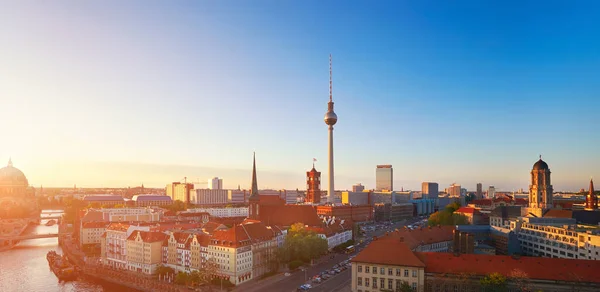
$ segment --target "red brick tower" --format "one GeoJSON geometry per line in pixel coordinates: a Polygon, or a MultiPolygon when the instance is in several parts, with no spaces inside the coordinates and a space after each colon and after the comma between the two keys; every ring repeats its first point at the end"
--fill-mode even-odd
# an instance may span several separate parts
{"type": "Polygon", "coordinates": [[[307,172],[307,187],[306,200],[311,203],[318,204],[320,203],[321,195],[320,189],[321,173],[316,170],[314,166],[314,162],[317,159],[313,159],[313,168],[307,172]]]}
{"type": "Polygon", "coordinates": [[[593,183],[593,180],[590,180],[589,192],[587,196],[586,195],[585,209],[588,210],[597,210],[598,208],[598,200],[595,194],[593,183]]]}

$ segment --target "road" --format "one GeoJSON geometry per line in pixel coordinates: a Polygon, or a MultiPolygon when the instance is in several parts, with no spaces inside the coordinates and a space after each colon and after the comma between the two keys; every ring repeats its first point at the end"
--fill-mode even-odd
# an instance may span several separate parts
{"type": "MultiPolygon", "coordinates": [[[[316,264],[306,269],[306,271],[297,271],[286,277],[283,275],[277,275],[269,279],[259,282],[243,284],[234,291],[255,292],[288,291],[295,291],[299,286],[308,282],[306,279],[309,279],[323,271],[331,269],[334,265],[348,259],[349,255],[341,254],[336,254],[333,260],[328,256],[324,257],[316,264]]],[[[319,284],[310,284],[314,287],[308,291],[312,292],[343,292],[350,291],[351,277],[350,268],[340,273],[319,284]]],[[[418,219],[412,219],[407,221],[401,221],[386,228],[375,230],[371,232],[367,232],[363,239],[368,239],[374,236],[380,236],[384,234],[388,231],[392,231],[396,228],[400,228],[406,225],[410,225],[420,220],[418,219]]],[[[357,253],[365,247],[364,244],[357,247],[357,253]]]]}

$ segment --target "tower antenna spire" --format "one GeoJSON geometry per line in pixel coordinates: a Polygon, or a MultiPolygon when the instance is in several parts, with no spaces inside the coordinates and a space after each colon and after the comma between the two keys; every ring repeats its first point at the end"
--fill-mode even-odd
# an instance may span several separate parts
{"type": "Polygon", "coordinates": [[[332,56],[330,53],[329,58],[329,71],[330,75],[329,86],[329,94],[330,102],[332,102],[332,56]]]}

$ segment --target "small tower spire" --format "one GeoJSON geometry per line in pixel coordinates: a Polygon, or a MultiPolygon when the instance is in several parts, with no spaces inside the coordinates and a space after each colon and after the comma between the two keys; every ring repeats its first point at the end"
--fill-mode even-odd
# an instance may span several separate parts
{"type": "Polygon", "coordinates": [[[12,160],[13,159],[9,157],[9,160],[7,165],[9,166],[7,167],[12,167],[13,165],[12,160]]]}
{"type": "Polygon", "coordinates": [[[253,154],[253,164],[252,177],[251,196],[249,197],[254,198],[254,197],[258,198],[258,188],[257,183],[256,166],[255,151],[253,154]]]}
{"type": "Polygon", "coordinates": [[[542,155],[540,153],[539,158],[541,161],[542,159],[542,155]]]}

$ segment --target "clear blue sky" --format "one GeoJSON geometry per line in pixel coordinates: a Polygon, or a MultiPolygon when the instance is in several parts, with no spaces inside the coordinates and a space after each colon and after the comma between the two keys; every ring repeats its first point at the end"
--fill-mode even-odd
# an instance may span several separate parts
{"type": "Polygon", "coordinates": [[[421,181],[438,181],[441,188],[455,182],[474,190],[477,181],[504,190],[527,187],[530,168],[541,153],[552,169],[555,190],[586,188],[591,175],[599,177],[600,84],[600,1],[371,1],[9,1],[0,8],[0,133],[0,159],[11,157],[34,186],[131,186],[136,185],[161,186],[185,176],[203,181],[212,176],[222,176],[226,187],[249,187],[252,151],[256,149],[260,187],[304,189],[305,174],[315,157],[318,169],[326,173],[327,131],[323,121],[328,95],[328,54],[333,54],[333,94],[339,121],[335,128],[336,189],[346,189],[358,181],[373,189],[376,164],[393,164],[397,189],[420,189],[421,181]]]}

